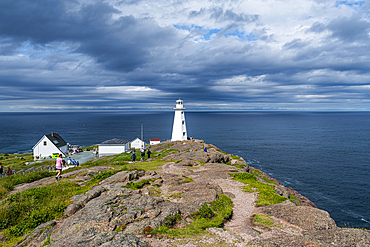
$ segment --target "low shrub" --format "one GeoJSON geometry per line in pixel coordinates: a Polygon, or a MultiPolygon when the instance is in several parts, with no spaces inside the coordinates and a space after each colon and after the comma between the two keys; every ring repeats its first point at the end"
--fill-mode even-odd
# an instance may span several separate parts
{"type": "Polygon", "coordinates": [[[205,229],[212,227],[222,227],[225,220],[230,218],[232,215],[232,209],[233,205],[232,201],[228,196],[224,195],[219,195],[219,199],[209,204],[203,204],[201,208],[198,212],[194,213],[195,220],[185,227],[183,228],[173,228],[169,225],[163,225],[153,230],[153,234],[160,234],[172,236],[180,236],[184,237],[188,236],[190,237],[196,234],[203,234],[205,229]]]}

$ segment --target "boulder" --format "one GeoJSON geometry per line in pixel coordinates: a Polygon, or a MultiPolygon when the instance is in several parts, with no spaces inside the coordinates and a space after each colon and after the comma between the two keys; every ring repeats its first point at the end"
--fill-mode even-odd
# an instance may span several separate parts
{"type": "Polygon", "coordinates": [[[325,230],[332,229],[337,227],[334,220],[330,216],[328,212],[315,208],[307,206],[270,206],[272,207],[267,207],[264,211],[266,214],[275,216],[276,217],[285,220],[290,223],[298,226],[305,230],[325,230]]]}

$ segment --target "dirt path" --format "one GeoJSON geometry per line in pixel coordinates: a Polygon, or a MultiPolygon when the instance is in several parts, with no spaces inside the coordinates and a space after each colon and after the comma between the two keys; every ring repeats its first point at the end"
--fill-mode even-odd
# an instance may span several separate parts
{"type": "MultiPolygon", "coordinates": [[[[210,180],[221,187],[224,193],[230,197],[234,203],[232,219],[225,223],[224,229],[214,228],[209,229],[209,232],[216,236],[219,240],[224,242],[233,246],[245,246],[251,239],[260,238],[258,233],[250,227],[253,214],[256,208],[255,206],[256,194],[244,192],[242,189],[243,183],[228,178],[228,179],[219,178],[219,179],[210,180]]],[[[162,167],[162,171],[165,173],[179,174],[186,173],[187,168],[182,168],[175,166],[175,163],[168,163],[162,167]]],[[[197,172],[209,170],[213,169],[204,167],[196,170],[197,172]]],[[[196,180],[202,179],[201,177],[196,180]]]]}
{"type": "MultiPolygon", "coordinates": [[[[211,232],[217,235],[222,238],[228,243],[233,243],[241,241],[246,242],[259,237],[257,232],[250,227],[249,227],[252,215],[256,208],[254,204],[256,197],[255,193],[249,193],[243,192],[241,187],[245,184],[238,181],[233,180],[229,179],[218,179],[213,181],[220,186],[223,190],[224,194],[228,195],[232,200],[234,204],[233,210],[233,214],[232,219],[226,222],[224,228],[228,231],[222,231],[215,229],[210,229],[211,232]]],[[[245,246],[243,245],[237,245],[235,246],[245,246]]]]}
{"type": "MultiPolygon", "coordinates": [[[[23,191],[27,189],[33,188],[40,187],[56,182],[57,182],[54,176],[45,178],[29,183],[21,184],[17,186],[11,191],[7,194],[10,195],[15,194],[15,193],[23,191]]],[[[74,171],[67,173],[66,174],[64,169],[63,171],[62,176],[63,178],[68,178],[74,176],[83,171],[89,170],[100,169],[107,169],[110,167],[93,167],[89,168],[85,168],[74,171]]]]}

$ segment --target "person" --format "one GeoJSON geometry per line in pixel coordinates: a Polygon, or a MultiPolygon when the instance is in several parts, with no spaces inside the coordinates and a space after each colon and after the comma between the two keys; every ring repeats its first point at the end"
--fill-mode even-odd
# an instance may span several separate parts
{"type": "Polygon", "coordinates": [[[58,179],[62,178],[61,174],[63,163],[62,154],[59,154],[59,156],[56,160],[55,168],[58,172],[55,178],[56,178],[57,182],[58,180],[58,179]]]}
{"type": "Polygon", "coordinates": [[[207,152],[207,148],[204,148],[204,152],[207,152]]]}
{"type": "Polygon", "coordinates": [[[140,147],[141,156],[141,160],[145,160],[145,150],[143,146],[143,144],[141,148],[140,147]]]}
{"type": "Polygon", "coordinates": [[[69,157],[67,162],[68,166],[70,166],[72,162],[70,157],[69,157]]]}
{"type": "Polygon", "coordinates": [[[76,162],[74,158],[72,161],[72,163],[75,167],[76,166],[76,162]]]}
{"type": "Polygon", "coordinates": [[[147,152],[148,158],[149,160],[151,152],[149,148],[147,152]]]}
{"type": "Polygon", "coordinates": [[[132,151],[131,157],[131,161],[135,161],[136,159],[136,155],[134,151],[132,151]]]}
{"type": "Polygon", "coordinates": [[[1,164],[0,169],[0,175],[4,174],[3,173],[3,166],[1,164]]]}
{"type": "Polygon", "coordinates": [[[79,161],[76,161],[76,166],[79,166],[79,161]]]}
{"type": "Polygon", "coordinates": [[[8,175],[12,175],[12,169],[11,171],[10,167],[8,167],[6,173],[8,175]]]}

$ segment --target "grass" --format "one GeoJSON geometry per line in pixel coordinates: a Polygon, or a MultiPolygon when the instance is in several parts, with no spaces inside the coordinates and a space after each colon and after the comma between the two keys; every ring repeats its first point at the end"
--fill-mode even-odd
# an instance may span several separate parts
{"type": "Polygon", "coordinates": [[[258,193],[258,197],[256,203],[257,206],[260,206],[276,204],[280,203],[288,199],[277,194],[276,193],[273,185],[266,184],[258,181],[257,180],[254,174],[246,173],[238,173],[234,174],[229,174],[236,180],[242,182],[249,185],[249,188],[247,185],[246,188],[250,192],[253,188],[257,189],[254,191],[258,193]]]}
{"type": "Polygon", "coordinates": [[[289,198],[290,200],[291,201],[296,204],[300,204],[301,202],[301,200],[292,195],[291,194],[289,198]]]}
{"type": "Polygon", "coordinates": [[[166,150],[161,153],[160,152],[160,157],[163,157],[167,155],[172,152],[180,153],[178,152],[181,152],[177,149],[168,149],[166,150]]]}
{"type": "Polygon", "coordinates": [[[209,204],[203,204],[200,210],[193,214],[194,221],[190,223],[190,224],[183,228],[173,228],[171,227],[177,223],[173,222],[172,226],[163,225],[160,227],[153,230],[152,234],[158,234],[167,236],[172,237],[180,236],[183,238],[191,237],[197,234],[205,234],[203,230],[212,227],[222,227],[225,220],[231,218],[233,209],[232,211],[233,204],[231,199],[225,195],[219,195],[219,199],[209,204]]]}
{"type": "Polygon", "coordinates": [[[153,180],[154,179],[150,179],[148,180],[144,179],[140,181],[135,183],[131,182],[127,183],[128,184],[124,187],[129,188],[135,190],[143,188],[145,185],[149,185],[151,180],[152,182],[153,180]]]}
{"type": "Polygon", "coordinates": [[[178,192],[180,193],[173,194],[169,197],[176,198],[182,198],[182,192],[178,192]]]}
{"type": "Polygon", "coordinates": [[[271,227],[276,226],[277,226],[271,218],[271,216],[263,214],[260,214],[258,213],[254,216],[253,221],[254,222],[258,224],[263,226],[264,227],[271,229],[271,227]]]}
{"type": "Polygon", "coordinates": [[[120,171],[128,169],[123,167],[122,169],[110,170],[104,171],[93,177],[85,186],[81,186],[69,180],[61,181],[37,188],[33,188],[11,195],[0,203],[0,233],[11,239],[15,240],[28,233],[39,225],[48,221],[59,218],[63,215],[65,208],[71,203],[70,198],[75,195],[84,193],[104,179],[120,171]]]}
{"type": "Polygon", "coordinates": [[[193,182],[195,181],[191,178],[186,176],[184,176],[185,178],[186,179],[179,182],[181,184],[193,182]]]}
{"type": "Polygon", "coordinates": [[[39,180],[43,178],[53,176],[54,174],[47,171],[37,171],[39,172],[34,172],[21,175],[22,174],[16,175],[8,176],[1,178],[0,179],[0,199],[4,199],[7,194],[10,191],[17,185],[24,183],[31,183],[31,182],[39,180]]]}
{"type": "Polygon", "coordinates": [[[157,171],[161,169],[159,168],[163,165],[168,163],[168,161],[156,160],[150,162],[146,161],[135,163],[130,163],[126,164],[127,168],[132,169],[138,169],[146,171],[157,171]]]}
{"type": "Polygon", "coordinates": [[[27,163],[33,161],[33,154],[31,153],[24,153],[22,154],[0,154],[0,165],[7,166],[11,166],[11,168],[19,166],[27,163]]]}

